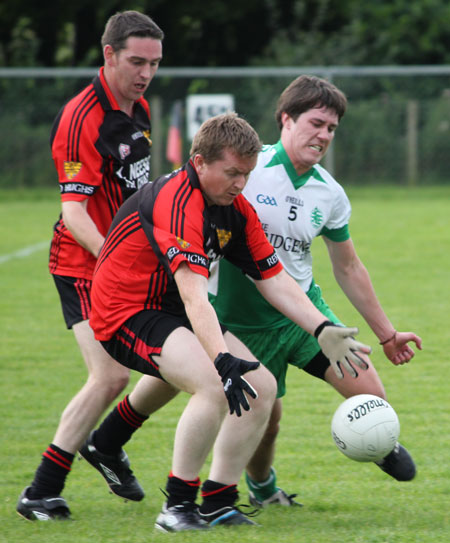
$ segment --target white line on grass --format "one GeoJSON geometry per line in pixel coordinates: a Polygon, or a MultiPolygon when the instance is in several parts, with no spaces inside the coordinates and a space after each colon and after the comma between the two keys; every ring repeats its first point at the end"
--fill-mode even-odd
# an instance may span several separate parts
{"type": "Polygon", "coordinates": [[[49,247],[49,241],[44,241],[46,242],[41,242],[21,249],[12,253],[7,254],[3,255],[0,255],[0,264],[2,264],[16,258],[23,258],[27,257],[36,252],[49,247]]]}

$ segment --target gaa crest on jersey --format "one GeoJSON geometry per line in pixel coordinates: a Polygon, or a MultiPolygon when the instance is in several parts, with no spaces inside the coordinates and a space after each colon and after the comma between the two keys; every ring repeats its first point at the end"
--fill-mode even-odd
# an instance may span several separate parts
{"type": "Polygon", "coordinates": [[[278,206],[276,199],[272,196],[261,193],[257,195],[256,199],[258,203],[273,206],[278,206]]]}
{"type": "Polygon", "coordinates": [[[131,151],[130,145],[122,143],[119,146],[119,153],[122,160],[123,160],[128,156],[130,155],[131,151]]]}
{"type": "Polygon", "coordinates": [[[177,241],[181,248],[183,249],[187,249],[190,245],[190,243],[177,236],[176,237],[177,241]]]}
{"type": "Polygon", "coordinates": [[[323,214],[321,210],[317,207],[314,207],[314,208],[311,213],[310,220],[311,218],[311,224],[312,224],[314,228],[318,228],[322,225],[323,221],[323,214]]]}
{"type": "Polygon", "coordinates": [[[227,245],[230,240],[232,236],[232,235],[231,231],[223,230],[225,229],[220,229],[216,228],[217,238],[218,236],[219,245],[221,249],[227,245]]]}
{"type": "Polygon", "coordinates": [[[82,163],[80,162],[66,161],[64,163],[64,170],[66,177],[70,180],[74,178],[80,171],[82,167],[82,163]]]}

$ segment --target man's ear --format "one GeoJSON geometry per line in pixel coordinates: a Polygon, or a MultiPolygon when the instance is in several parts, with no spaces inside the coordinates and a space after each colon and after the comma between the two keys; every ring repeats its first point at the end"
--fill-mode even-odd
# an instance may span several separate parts
{"type": "Polygon", "coordinates": [[[281,122],[283,127],[289,128],[290,123],[292,120],[292,118],[286,112],[282,112],[281,115],[281,122]]]}
{"type": "Polygon", "coordinates": [[[204,158],[200,153],[199,155],[198,153],[194,155],[193,160],[194,165],[196,169],[197,173],[202,170],[205,164],[205,162],[204,158]]]}
{"type": "Polygon", "coordinates": [[[109,65],[109,66],[113,65],[113,60],[115,52],[112,46],[108,44],[104,47],[103,51],[104,59],[105,59],[105,63],[109,65]]]}

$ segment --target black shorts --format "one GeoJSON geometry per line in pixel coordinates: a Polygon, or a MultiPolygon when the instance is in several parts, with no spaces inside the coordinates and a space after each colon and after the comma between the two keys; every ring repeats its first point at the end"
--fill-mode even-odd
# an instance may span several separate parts
{"type": "Polygon", "coordinates": [[[91,311],[91,303],[90,296],[92,281],[68,276],[52,275],[59,294],[64,318],[68,329],[72,328],[74,324],[89,319],[91,311]]]}
{"type": "MultiPolygon", "coordinates": [[[[182,327],[192,331],[192,327],[186,315],[176,315],[155,310],[144,310],[129,318],[118,330],[110,340],[101,342],[103,346],[110,356],[123,365],[129,368],[164,380],[159,371],[159,365],[155,358],[160,354],[165,341],[170,334],[177,328],[182,327]]],[[[227,328],[221,325],[222,333],[226,332],[227,328]]]]}
{"type": "Polygon", "coordinates": [[[193,330],[187,316],[179,316],[154,310],[145,310],[136,314],[126,321],[121,326],[110,340],[101,342],[106,351],[117,361],[128,368],[163,379],[159,371],[159,366],[154,357],[158,356],[161,352],[163,344],[172,331],[180,327],[184,327],[193,330]]]}

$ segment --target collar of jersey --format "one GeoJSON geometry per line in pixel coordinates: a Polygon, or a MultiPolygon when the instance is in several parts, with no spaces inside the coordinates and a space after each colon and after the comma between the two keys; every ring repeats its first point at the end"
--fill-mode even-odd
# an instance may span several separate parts
{"type": "Polygon", "coordinates": [[[323,183],[323,179],[314,167],[302,174],[298,175],[280,140],[273,146],[276,152],[268,164],[265,166],[266,168],[278,165],[282,165],[295,188],[297,189],[306,184],[308,180],[312,177],[323,183]]]}
{"type": "Polygon", "coordinates": [[[99,78],[101,85],[103,91],[105,96],[105,100],[101,100],[103,109],[106,111],[109,110],[120,110],[119,106],[106,81],[104,74],[104,67],[102,66],[99,72],[99,78]]]}
{"type": "MultiPolygon", "coordinates": [[[[99,93],[99,98],[102,106],[105,111],[112,110],[117,111],[121,111],[116,99],[113,94],[109,87],[104,75],[104,67],[102,66],[99,71],[98,78],[99,83],[100,81],[100,88],[104,94],[102,97],[99,93]]],[[[143,102],[143,96],[135,102],[135,104],[143,102]]]]}

